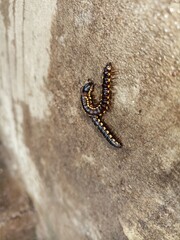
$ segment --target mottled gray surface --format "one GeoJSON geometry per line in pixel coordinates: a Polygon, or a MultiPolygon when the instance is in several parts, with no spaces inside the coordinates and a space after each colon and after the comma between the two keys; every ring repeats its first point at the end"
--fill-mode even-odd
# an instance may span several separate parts
{"type": "Polygon", "coordinates": [[[49,73],[44,75],[44,84],[38,84],[42,79],[38,79],[35,72],[32,77],[26,74],[32,66],[36,67],[36,62],[31,61],[32,65],[28,65],[28,52],[24,55],[25,66],[25,86],[24,90],[25,98],[18,101],[18,107],[14,114],[16,122],[20,122],[22,129],[18,125],[23,147],[22,154],[17,154],[17,165],[28,192],[31,196],[40,221],[37,231],[39,238],[58,240],[127,240],[178,240],[180,235],[180,149],[179,104],[180,70],[179,66],[180,46],[180,5],[178,1],[159,0],[109,1],[58,0],[56,11],[52,20],[51,31],[52,37],[48,53],[50,57],[49,73]],[[80,89],[89,77],[95,80],[96,86],[96,96],[100,91],[102,69],[108,61],[112,61],[118,72],[113,89],[113,104],[104,119],[120,138],[125,146],[121,149],[115,149],[103,138],[83,111],[80,102],[80,89]],[[28,88],[28,84],[32,84],[31,79],[36,87],[41,90],[49,100],[48,107],[49,112],[42,117],[41,111],[46,108],[40,97],[28,88]],[[38,117],[36,109],[38,105],[40,113],[38,117]],[[20,160],[22,155],[25,161],[20,160]],[[22,116],[18,117],[21,112],[22,116]]]}

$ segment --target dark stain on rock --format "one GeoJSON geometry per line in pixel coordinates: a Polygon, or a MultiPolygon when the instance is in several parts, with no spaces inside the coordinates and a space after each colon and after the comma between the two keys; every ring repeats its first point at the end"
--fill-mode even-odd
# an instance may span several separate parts
{"type": "Polygon", "coordinates": [[[2,143],[0,145],[0,190],[1,188],[0,195],[0,232],[1,240],[20,240],[18,239],[28,240],[37,239],[36,234],[36,215],[34,211],[33,205],[24,188],[23,189],[23,184],[20,183],[20,179],[11,175],[7,167],[7,161],[13,161],[12,156],[10,156],[10,152],[4,147],[2,143]]]}
{"type": "Polygon", "coordinates": [[[9,25],[10,27],[9,11],[9,7],[10,5],[9,0],[2,0],[0,4],[0,11],[3,17],[4,24],[6,29],[8,29],[9,25]]]}

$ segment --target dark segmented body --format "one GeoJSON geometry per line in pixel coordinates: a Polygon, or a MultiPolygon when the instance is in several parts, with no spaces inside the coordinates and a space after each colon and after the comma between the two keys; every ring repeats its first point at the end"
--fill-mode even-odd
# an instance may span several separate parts
{"type": "Polygon", "coordinates": [[[102,113],[102,109],[100,105],[95,107],[94,106],[92,99],[92,94],[94,86],[94,85],[93,81],[88,81],[90,82],[86,83],[82,89],[81,94],[81,101],[84,111],[90,115],[98,115],[102,113]]]}
{"type": "Polygon", "coordinates": [[[108,63],[104,69],[103,75],[102,79],[103,77],[102,93],[102,97],[101,104],[103,111],[103,113],[105,113],[107,109],[108,111],[110,100],[110,85],[112,78],[112,64],[110,63],[108,63]]]}
{"type": "Polygon", "coordinates": [[[94,89],[94,85],[93,81],[90,81],[86,84],[84,86],[81,93],[81,99],[82,105],[86,113],[87,113],[90,115],[97,115],[101,116],[108,110],[110,101],[110,84],[112,77],[112,65],[113,64],[109,63],[105,66],[103,73],[103,77],[102,92],[102,98],[98,106],[94,106],[92,95],[93,89],[94,89]]]}
{"type": "Polygon", "coordinates": [[[93,122],[95,125],[96,126],[97,126],[100,131],[110,144],[117,148],[121,148],[122,147],[122,143],[115,139],[115,138],[108,128],[105,125],[100,118],[101,117],[96,116],[92,116],[91,118],[93,122]]]}
{"type": "Polygon", "coordinates": [[[94,88],[94,82],[90,80],[83,87],[81,93],[81,102],[84,110],[89,116],[92,120],[95,125],[97,126],[100,131],[110,144],[117,148],[118,148],[122,147],[122,143],[117,140],[116,139],[105,124],[105,123],[102,122],[101,117],[108,109],[109,108],[110,94],[110,84],[112,77],[113,72],[112,69],[112,64],[108,63],[104,69],[103,74],[102,95],[101,101],[100,102],[98,106],[95,106],[94,102],[93,101],[92,93],[94,88]]]}

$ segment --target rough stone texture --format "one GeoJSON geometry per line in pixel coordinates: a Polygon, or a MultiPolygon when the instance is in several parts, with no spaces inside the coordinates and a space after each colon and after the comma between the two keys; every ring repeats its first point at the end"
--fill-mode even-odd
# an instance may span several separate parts
{"type": "Polygon", "coordinates": [[[180,46],[180,1],[158,0],[86,1],[82,0],[32,1],[13,1],[1,0],[0,26],[2,30],[0,51],[1,71],[1,88],[0,92],[1,114],[1,132],[3,144],[12,156],[5,160],[12,173],[19,174],[26,189],[32,200],[38,216],[37,233],[39,239],[68,240],[125,240],[178,240],[180,235],[180,151],[179,104],[180,70],[179,66],[180,46]],[[111,109],[105,116],[106,121],[122,139],[124,145],[123,149],[115,149],[106,142],[82,110],[80,102],[80,88],[88,78],[93,78],[99,88],[101,82],[100,77],[103,66],[111,60],[120,73],[115,81],[113,91],[113,103],[111,109]]]}

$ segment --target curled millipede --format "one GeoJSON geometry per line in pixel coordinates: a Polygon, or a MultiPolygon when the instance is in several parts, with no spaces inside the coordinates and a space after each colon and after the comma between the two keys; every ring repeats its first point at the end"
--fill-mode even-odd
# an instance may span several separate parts
{"type": "Polygon", "coordinates": [[[99,130],[107,140],[109,143],[115,147],[120,148],[122,147],[122,143],[116,139],[113,135],[114,135],[109,129],[106,125],[107,124],[103,123],[101,119],[99,118],[101,117],[96,116],[92,116],[91,118],[93,122],[95,125],[96,126],[97,126],[99,130]]]}
{"type": "Polygon", "coordinates": [[[92,94],[94,89],[94,82],[90,80],[86,83],[82,89],[81,95],[81,99],[82,105],[86,113],[87,113],[90,115],[97,115],[101,116],[108,110],[110,102],[110,85],[112,78],[113,73],[112,64],[108,62],[104,69],[102,79],[103,79],[102,90],[102,97],[99,104],[96,106],[94,106],[92,94]]]}
{"type": "Polygon", "coordinates": [[[86,83],[82,89],[81,94],[81,102],[84,110],[87,114],[92,115],[100,115],[102,112],[102,108],[100,104],[99,105],[95,107],[92,101],[92,94],[94,86],[94,85],[93,81],[90,81],[89,79],[88,83],[86,83]]]}
{"type": "Polygon", "coordinates": [[[101,118],[104,113],[109,109],[110,97],[110,85],[112,78],[113,72],[111,63],[107,63],[104,69],[102,79],[103,77],[102,92],[102,97],[100,102],[96,107],[94,103],[92,95],[94,88],[94,82],[90,80],[84,85],[81,91],[81,102],[84,110],[89,116],[93,122],[98,128],[103,135],[111,145],[118,148],[122,147],[122,143],[115,138],[101,118]]]}

